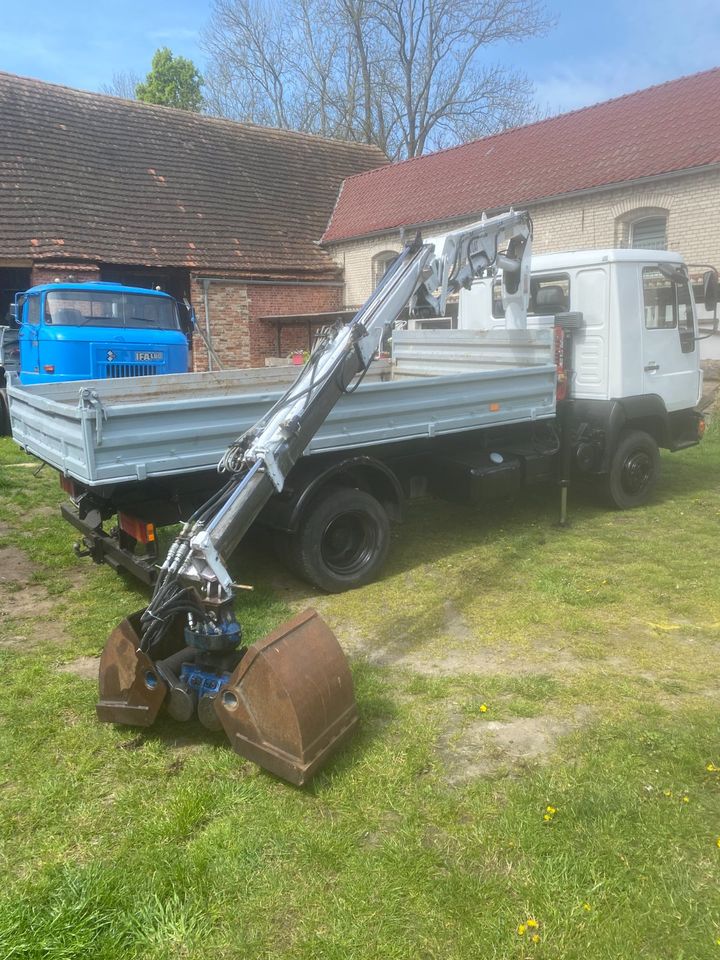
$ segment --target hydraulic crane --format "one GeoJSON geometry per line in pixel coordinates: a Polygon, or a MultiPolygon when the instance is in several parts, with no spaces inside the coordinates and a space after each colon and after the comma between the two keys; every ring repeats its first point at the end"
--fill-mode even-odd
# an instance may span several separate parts
{"type": "Polygon", "coordinates": [[[228,481],[192,516],[168,551],[148,607],[116,626],[105,645],[100,664],[98,716],[101,721],[148,726],[154,722],[163,704],[177,721],[196,715],[208,729],[224,728],[235,750],[273,772],[301,786],[357,726],[358,716],[348,664],[334,634],[313,610],[303,612],[248,648],[235,614],[236,585],[227,569],[227,561],[270,497],[281,492],[292,468],[341,396],[356,389],[404,307],[444,314],[447,297],[486,272],[502,268],[502,298],[509,326],[524,326],[528,295],[532,225],[527,213],[510,211],[447,234],[441,255],[418,238],[404,248],[351,323],[323,331],[299,377],[264,417],[230,446],[218,467],[228,481]]]}

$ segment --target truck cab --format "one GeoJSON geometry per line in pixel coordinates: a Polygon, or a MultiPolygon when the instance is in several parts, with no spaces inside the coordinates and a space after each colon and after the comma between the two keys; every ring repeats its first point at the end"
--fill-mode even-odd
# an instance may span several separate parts
{"type": "Polygon", "coordinates": [[[14,313],[18,328],[19,380],[26,385],[50,382],[131,377],[186,372],[188,368],[188,340],[182,329],[178,302],[164,292],[109,283],[93,282],[89,283],[56,283],[36,286],[16,296],[14,313]]]}
{"type": "MultiPolygon", "coordinates": [[[[573,400],[588,402],[588,415],[613,403],[622,403],[626,409],[641,407],[659,422],[657,432],[665,435],[670,427],[670,436],[657,437],[659,443],[672,449],[681,444],[686,424],[701,397],[702,390],[696,305],[686,266],[678,253],[637,249],[608,249],[537,255],[532,258],[528,327],[554,326],[556,316],[575,312],[583,318],[573,337],[573,400]]],[[[505,327],[498,279],[488,277],[474,282],[471,289],[461,294],[457,326],[468,329],[489,329],[505,327]]]]}

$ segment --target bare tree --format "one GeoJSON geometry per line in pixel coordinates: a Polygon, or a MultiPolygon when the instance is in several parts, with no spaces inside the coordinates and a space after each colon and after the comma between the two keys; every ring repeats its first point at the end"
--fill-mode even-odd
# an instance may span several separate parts
{"type": "Polygon", "coordinates": [[[205,75],[206,109],[220,115],[376,144],[394,158],[410,157],[535,118],[532,86],[523,73],[487,60],[493,45],[505,45],[542,34],[552,25],[539,0],[286,0],[214,0],[212,15],[203,41],[210,60],[205,75]]]}
{"type": "Polygon", "coordinates": [[[100,92],[125,99],[136,99],[136,89],[141,80],[140,76],[132,71],[121,71],[113,73],[111,82],[103,85],[100,92]]]}

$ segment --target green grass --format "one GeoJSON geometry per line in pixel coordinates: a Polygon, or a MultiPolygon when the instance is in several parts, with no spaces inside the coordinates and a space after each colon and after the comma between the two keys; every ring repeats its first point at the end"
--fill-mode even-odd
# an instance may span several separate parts
{"type": "Polygon", "coordinates": [[[304,791],[289,787],[231,753],[221,736],[165,719],[144,733],[95,723],[95,684],[56,667],[99,651],[111,626],[148,599],[132,581],[73,557],[73,531],[42,507],[63,501],[55,476],[48,468],[36,477],[12,442],[0,441],[0,549],[21,548],[34,566],[31,584],[44,606],[37,617],[12,614],[16,589],[0,583],[0,871],[0,958],[364,958],[702,960],[720,955],[720,773],[718,724],[720,609],[716,559],[720,528],[720,435],[716,426],[702,447],[663,459],[664,477],[652,505],[627,514],[607,512],[581,491],[573,491],[571,529],[557,529],[555,492],[476,513],[441,503],[416,505],[398,530],[385,580],[347,595],[319,598],[247,546],[235,560],[239,580],[255,582],[256,592],[241,597],[240,614],[250,640],[262,635],[300,605],[315,602],[349,648],[363,727],[354,742],[304,791]],[[525,756],[483,734],[499,722],[506,732],[535,725],[552,733],[547,750],[525,756]],[[539,944],[516,931],[529,918],[538,919],[539,944]]]}

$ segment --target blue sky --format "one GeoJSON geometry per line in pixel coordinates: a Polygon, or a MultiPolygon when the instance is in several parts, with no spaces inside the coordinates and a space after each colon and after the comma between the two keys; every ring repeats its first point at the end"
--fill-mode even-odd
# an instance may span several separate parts
{"type": "MultiPolygon", "coordinates": [[[[546,37],[497,50],[497,60],[522,70],[534,81],[540,106],[552,113],[571,109],[720,64],[720,0],[605,0],[601,3],[566,0],[547,0],[547,7],[557,18],[557,24],[546,37]]],[[[211,0],[127,0],[123,3],[35,0],[30,5],[11,0],[0,0],[0,70],[92,90],[100,90],[115,72],[132,70],[144,77],[155,49],[167,45],[176,53],[191,57],[202,68],[204,57],[199,38],[210,11],[211,0]]]]}

